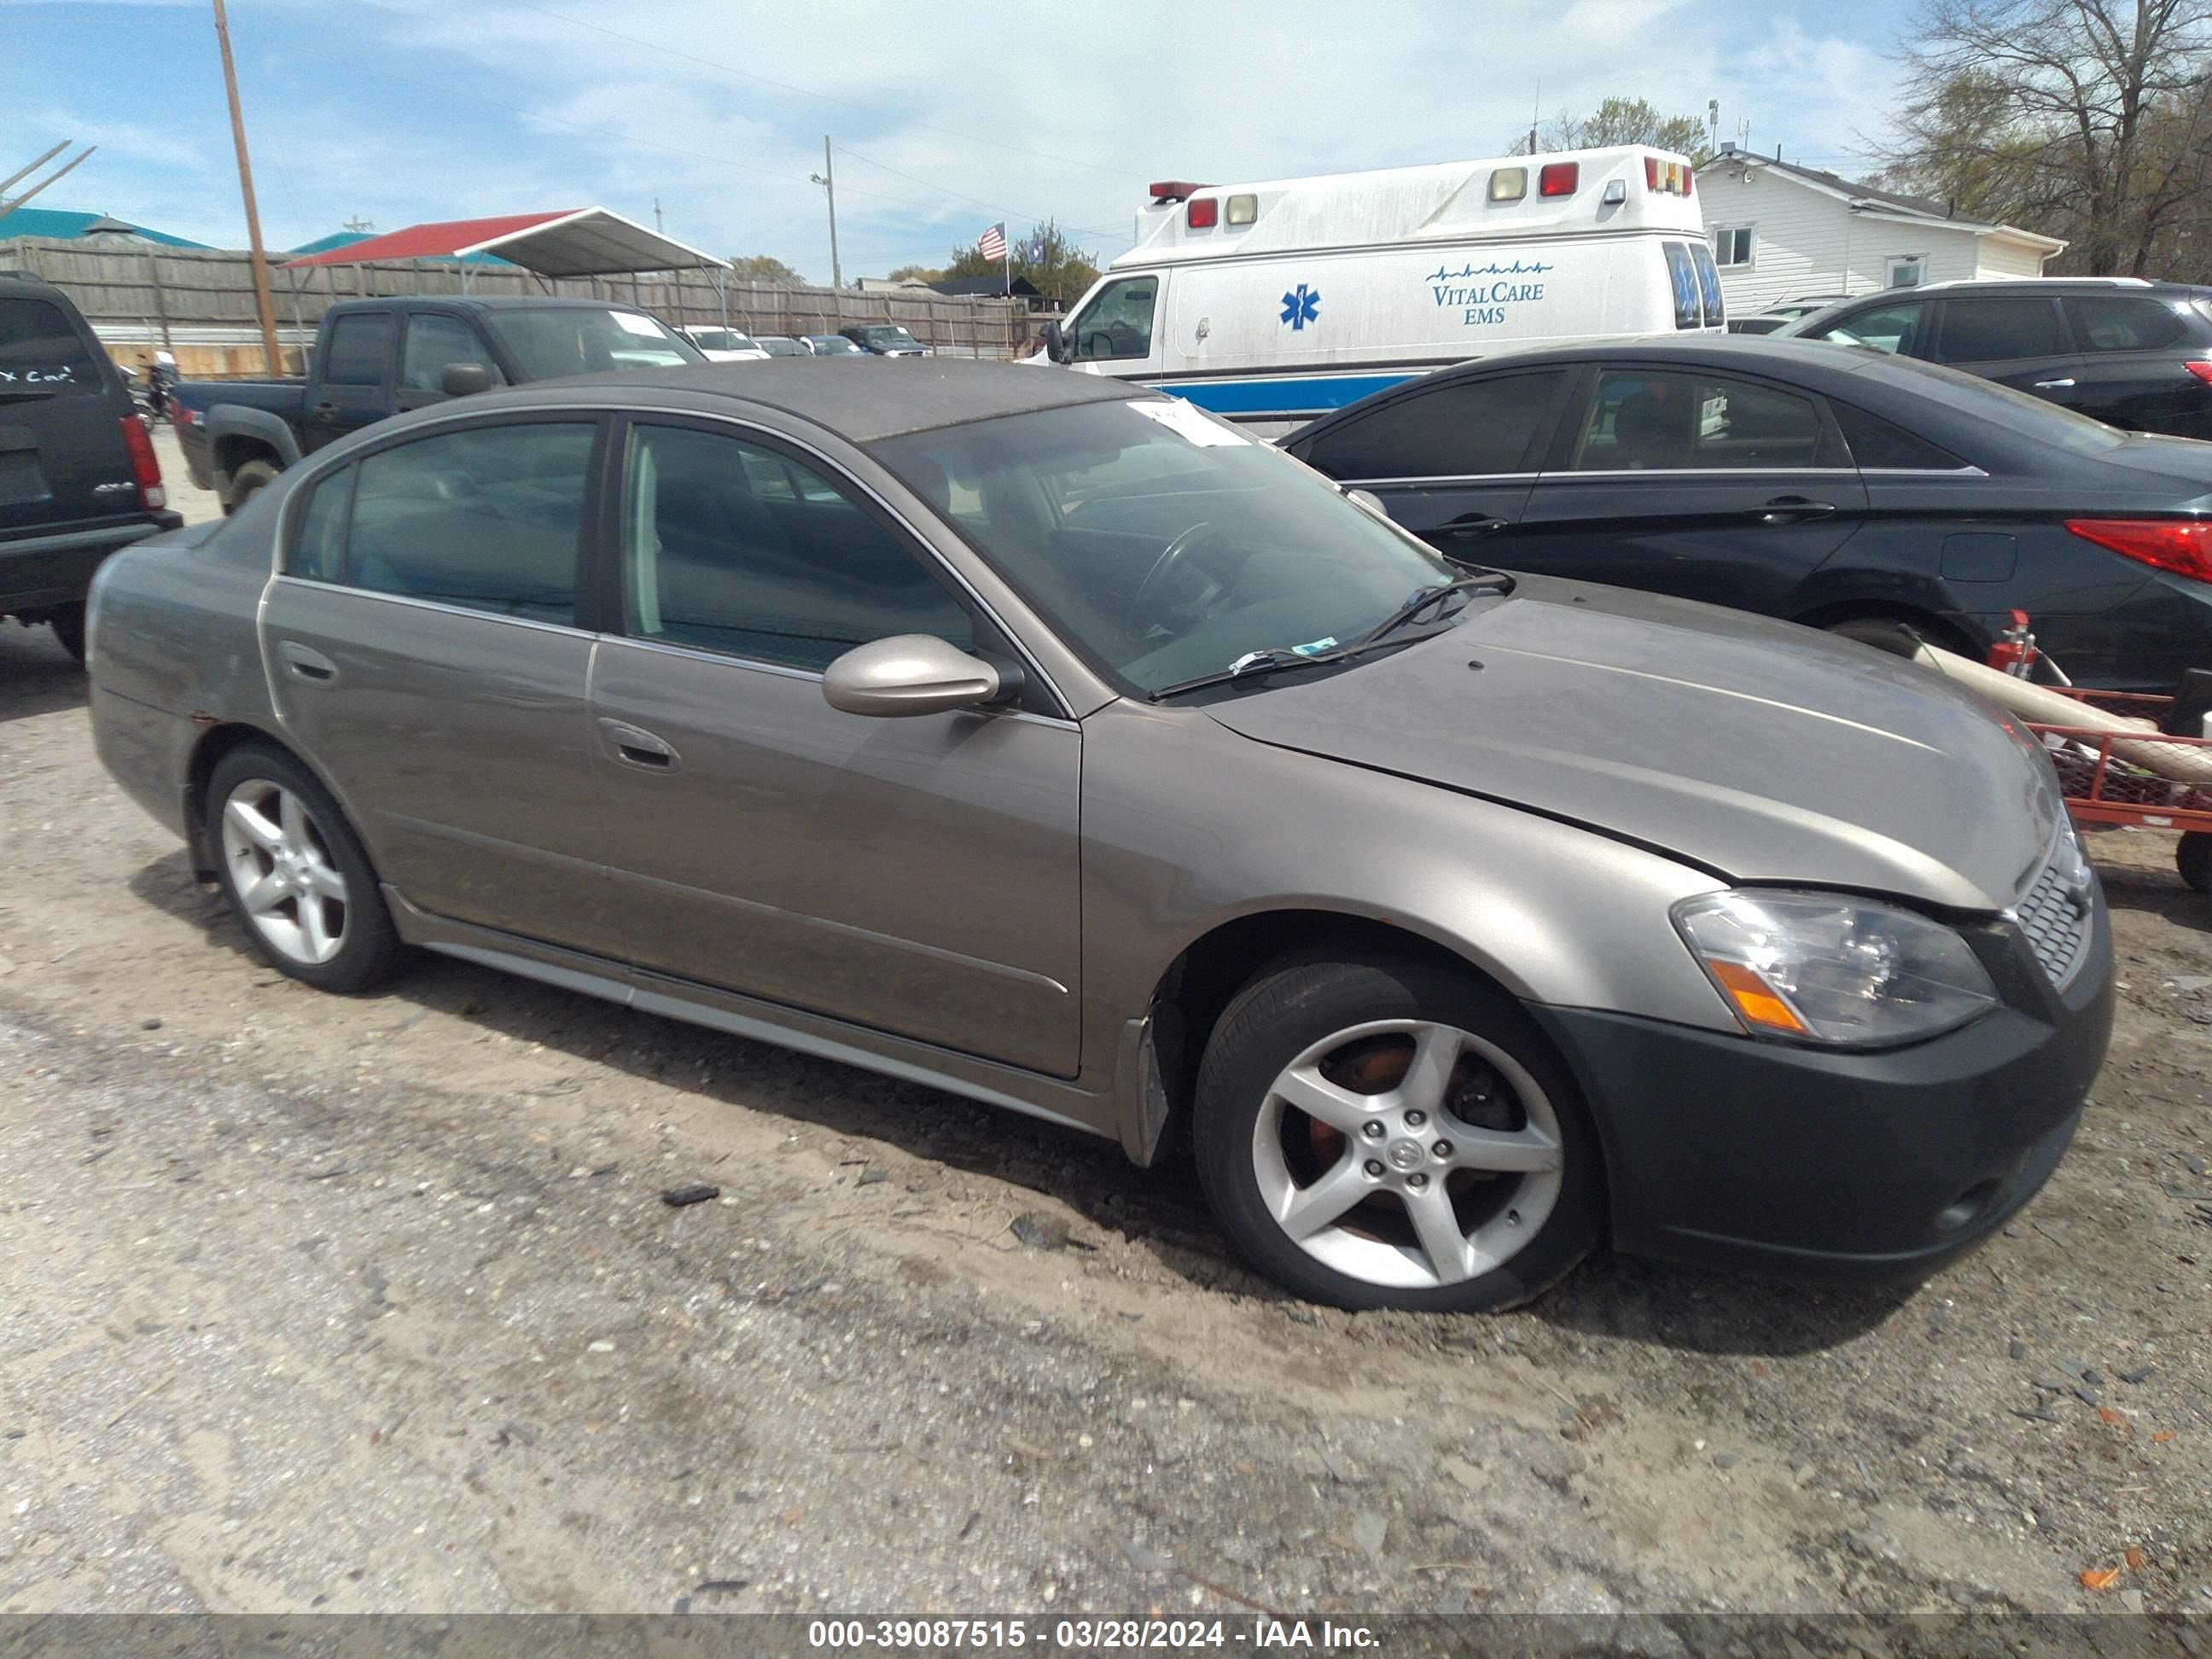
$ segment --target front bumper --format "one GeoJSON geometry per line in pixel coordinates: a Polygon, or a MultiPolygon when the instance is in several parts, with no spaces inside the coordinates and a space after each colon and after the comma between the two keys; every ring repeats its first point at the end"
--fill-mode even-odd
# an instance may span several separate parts
{"type": "Polygon", "coordinates": [[[1875,1280],[1919,1277],[1972,1248],[2026,1203],[2051,1175],[2070,1139],[2110,1040],[2113,1006],[2110,927],[2099,902],[2087,957],[2064,995],[2045,997],[2046,1019],[2003,1006],[1959,1030],[1903,1049],[1855,1054],[1799,1048],[1592,1010],[1534,1009],[1583,1083],[1606,1150],[1614,1245],[1627,1253],[1803,1278],[1875,1280]]]}

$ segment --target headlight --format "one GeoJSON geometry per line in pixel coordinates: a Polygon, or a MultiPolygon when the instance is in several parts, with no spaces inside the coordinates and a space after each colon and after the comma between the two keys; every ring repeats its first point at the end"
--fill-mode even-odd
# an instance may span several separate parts
{"type": "Polygon", "coordinates": [[[1994,986],[1966,943],[1955,930],[1909,910],[1845,895],[1741,890],[1692,897],[1674,907],[1674,923],[1722,995],[1751,1034],[1843,1046],[1881,1046],[1928,1037],[1966,1024],[1996,1003],[1994,986]]]}

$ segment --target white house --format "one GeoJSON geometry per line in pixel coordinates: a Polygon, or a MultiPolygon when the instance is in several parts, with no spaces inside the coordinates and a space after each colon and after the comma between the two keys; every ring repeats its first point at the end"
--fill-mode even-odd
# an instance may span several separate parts
{"type": "Polygon", "coordinates": [[[1838,297],[1939,281],[2041,276],[2045,261],[2063,250],[2064,241],[2013,227],[1954,216],[1939,202],[1870,188],[1829,173],[1726,146],[1695,175],[1729,314],[1741,317],[1782,301],[1813,295],[1838,297]]]}

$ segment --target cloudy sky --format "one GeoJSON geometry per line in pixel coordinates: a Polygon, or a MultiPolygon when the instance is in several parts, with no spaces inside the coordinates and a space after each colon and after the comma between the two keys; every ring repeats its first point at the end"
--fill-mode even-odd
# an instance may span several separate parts
{"type": "MultiPolygon", "coordinates": [[[[1107,258],[1128,244],[1131,214],[1153,178],[1256,179],[1500,154],[1527,130],[1530,111],[1579,112],[1616,92],[1700,116],[1718,98],[1724,139],[1747,119],[1753,145],[1815,165],[1851,169],[1881,130],[1907,0],[1073,0],[1055,6],[951,0],[228,0],[264,234],[272,247],[291,247],[361,217],[386,230],[419,221],[599,204],[650,223],[657,198],[669,233],[720,254],[771,252],[818,283],[830,273],[821,171],[823,134],[836,143],[840,251],[846,280],[912,261],[933,264],[1001,218],[1016,234],[1051,216],[1107,258]]],[[[0,177],[62,137],[99,144],[100,153],[38,204],[102,211],[218,246],[243,246],[243,227],[208,0],[0,0],[0,54],[15,88],[0,105],[0,177]]]]}

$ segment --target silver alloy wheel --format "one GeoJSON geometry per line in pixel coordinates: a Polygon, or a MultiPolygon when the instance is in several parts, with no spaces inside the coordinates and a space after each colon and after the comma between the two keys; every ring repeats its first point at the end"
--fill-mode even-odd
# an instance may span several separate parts
{"type": "Polygon", "coordinates": [[[222,814],[222,842],[231,883],[246,921],[266,945],[283,957],[306,966],[328,963],[343,947],[349,912],[347,885],[304,801],[295,793],[266,779],[247,779],[231,791],[222,814]]]}
{"type": "Polygon", "coordinates": [[[1559,1119],[1543,1089],[1512,1056],[1474,1033],[1436,1023],[1396,1019],[1367,1023],[1336,1032],[1306,1048],[1276,1076],[1257,1119],[1253,1146],[1255,1170],[1263,1202],[1287,1237],[1324,1265],[1365,1283],[1397,1288],[1436,1288],[1482,1276],[1508,1261],[1542,1229],[1561,1191],[1565,1154],[1559,1119]],[[1322,1064],[1355,1045],[1395,1036],[1410,1037],[1413,1050],[1401,1078],[1380,1093],[1362,1093],[1322,1075],[1322,1064]],[[1521,1127],[1502,1129],[1468,1123],[1455,1113],[1455,1078],[1468,1058],[1493,1073],[1518,1103],[1521,1127]],[[1341,1149],[1321,1173],[1301,1183],[1285,1152],[1285,1113],[1302,1114],[1326,1127],[1317,1140],[1341,1139],[1341,1149]],[[1404,1212],[1404,1229],[1391,1226],[1392,1200],[1404,1212]],[[1455,1196],[1474,1196],[1465,1221],[1455,1196]]]}

